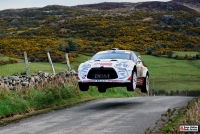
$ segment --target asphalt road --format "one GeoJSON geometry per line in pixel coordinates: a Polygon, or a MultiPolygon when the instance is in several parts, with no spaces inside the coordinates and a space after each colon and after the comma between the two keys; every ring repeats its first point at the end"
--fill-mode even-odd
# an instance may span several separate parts
{"type": "Polygon", "coordinates": [[[168,108],[180,107],[186,105],[188,101],[192,99],[192,97],[179,97],[144,97],[124,98],[104,99],[92,101],[61,110],[55,111],[45,114],[32,117],[21,121],[17,123],[13,123],[3,127],[0,127],[0,134],[108,134],[143,134],[148,127],[155,126],[155,122],[161,118],[161,114],[165,113],[168,108]]]}

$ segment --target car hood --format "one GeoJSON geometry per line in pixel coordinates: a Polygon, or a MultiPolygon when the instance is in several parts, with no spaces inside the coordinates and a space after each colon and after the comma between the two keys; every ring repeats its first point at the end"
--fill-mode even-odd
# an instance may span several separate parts
{"type": "Polygon", "coordinates": [[[106,67],[114,67],[119,64],[122,63],[129,63],[130,61],[131,60],[117,59],[105,59],[101,60],[90,60],[84,63],[92,65],[90,66],[92,67],[103,67],[101,66],[106,67]]]}

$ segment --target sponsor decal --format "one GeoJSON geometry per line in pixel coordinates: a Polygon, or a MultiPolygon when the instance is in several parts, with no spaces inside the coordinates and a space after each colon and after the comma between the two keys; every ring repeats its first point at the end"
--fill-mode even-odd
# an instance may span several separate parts
{"type": "Polygon", "coordinates": [[[105,63],[107,62],[103,63],[105,62],[101,63],[95,63],[94,65],[107,66],[112,66],[112,63],[110,62],[105,63]]]}
{"type": "Polygon", "coordinates": [[[95,79],[109,79],[110,78],[110,74],[95,74],[95,79]]]}
{"type": "Polygon", "coordinates": [[[109,80],[106,82],[119,82],[120,83],[125,81],[122,80],[109,80]]]}
{"type": "Polygon", "coordinates": [[[84,69],[80,71],[83,73],[87,73],[88,71],[89,70],[84,69]]]}
{"type": "Polygon", "coordinates": [[[97,80],[97,82],[107,82],[107,80],[97,80]]]}
{"type": "Polygon", "coordinates": [[[87,75],[83,75],[85,76],[82,76],[82,79],[85,79],[87,75]]]}
{"type": "Polygon", "coordinates": [[[126,71],[126,68],[118,68],[118,71],[126,71]]]}
{"type": "Polygon", "coordinates": [[[120,80],[85,80],[81,81],[84,83],[93,82],[104,82],[117,83],[124,83],[126,81],[120,80]]]}
{"type": "Polygon", "coordinates": [[[83,82],[85,83],[90,82],[97,82],[97,80],[84,80],[83,82]]]}

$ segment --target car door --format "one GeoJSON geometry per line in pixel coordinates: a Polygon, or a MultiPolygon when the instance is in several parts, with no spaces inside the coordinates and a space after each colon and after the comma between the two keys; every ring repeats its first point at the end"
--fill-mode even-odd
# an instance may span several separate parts
{"type": "Polygon", "coordinates": [[[143,75],[144,70],[144,66],[141,60],[140,56],[135,55],[136,57],[135,58],[137,59],[136,62],[137,73],[137,77],[145,77],[143,76],[144,74],[143,75]]]}

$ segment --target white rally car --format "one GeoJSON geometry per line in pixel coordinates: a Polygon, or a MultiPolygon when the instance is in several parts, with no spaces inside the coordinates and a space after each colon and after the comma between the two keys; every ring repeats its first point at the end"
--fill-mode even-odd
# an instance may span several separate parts
{"type": "Polygon", "coordinates": [[[146,93],[148,94],[149,88],[149,73],[147,67],[144,66],[141,60],[141,58],[136,55],[133,51],[125,50],[119,50],[115,48],[113,49],[96,53],[90,60],[80,64],[78,70],[78,81],[79,87],[81,91],[87,91],[89,88],[89,86],[97,86],[99,92],[105,92],[106,88],[115,87],[123,87],[123,86],[127,87],[128,92],[129,91],[135,91],[133,90],[137,88],[135,87],[141,88],[141,92],[146,93]]]}

